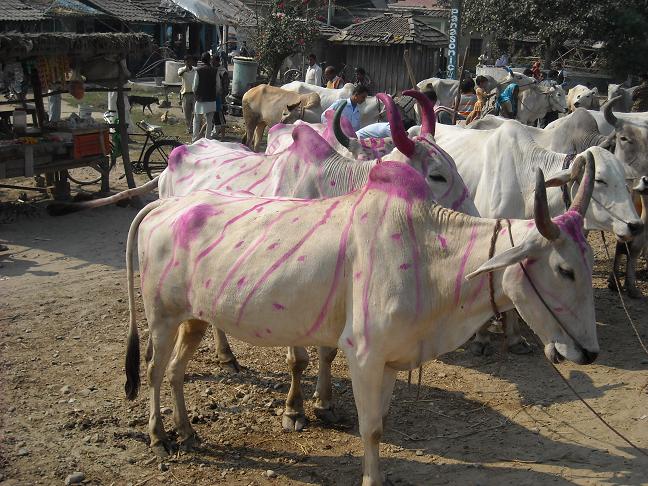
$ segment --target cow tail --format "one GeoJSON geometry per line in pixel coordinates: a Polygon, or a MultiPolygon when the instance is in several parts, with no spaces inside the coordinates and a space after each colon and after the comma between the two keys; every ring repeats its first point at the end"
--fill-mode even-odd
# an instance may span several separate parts
{"type": "Polygon", "coordinates": [[[47,206],[47,212],[52,216],[59,216],[76,212],[87,209],[91,209],[116,203],[120,201],[143,195],[151,192],[158,187],[159,179],[159,174],[155,178],[141,186],[123,191],[108,197],[75,203],[57,202],[52,203],[47,206]]]}
{"type": "Polygon", "coordinates": [[[160,205],[165,200],[158,200],[149,204],[138,213],[131,224],[128,234],[126,250],[126,261],[129,315],[129,328],[127,340],[127,347],[125,361],[126,382],[124,387],[127,399],[134,400],[137,396],[140,385],[140,378],[139,371],[140,359],[139,338],[136,319],[135,297],[133,277],[133,250],[138,229],[141,222],[149,213],[160,205]]]}

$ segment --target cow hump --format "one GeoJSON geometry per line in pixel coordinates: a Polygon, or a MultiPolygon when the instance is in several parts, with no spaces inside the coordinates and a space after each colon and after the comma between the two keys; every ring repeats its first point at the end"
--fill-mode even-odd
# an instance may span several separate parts
{"type": "Polygon", "coordinates": [[[374,189],[411,201],[417,199],[426,199],[428,196],[428,187],[424,178],[419,172],[407,164],[393,161],[386,161],[373,167],[369,175],[368,188],[374,189]]]}
{"type": "Polygon", "coordinates": [[[313,161],[321,161],[326,159],[332,155],[333,149],[325,139],[317,133],[314,129],[304,123],[295,127],[292,133],[294,143],[291,150],[296,151],[302,160],[313,161]]]}

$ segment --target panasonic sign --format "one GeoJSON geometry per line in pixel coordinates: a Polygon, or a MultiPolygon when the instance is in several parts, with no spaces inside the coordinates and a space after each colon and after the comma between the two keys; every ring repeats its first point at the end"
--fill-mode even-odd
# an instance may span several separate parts
{"type": "Polygon", "coordinates": [[[460,1],[454,1],[450,13],[449,27],[448,34],[449,38],[448,51],[447,78],[452,79],[457,79],[458,43],[459,45],[460,25],[460,1]]]}

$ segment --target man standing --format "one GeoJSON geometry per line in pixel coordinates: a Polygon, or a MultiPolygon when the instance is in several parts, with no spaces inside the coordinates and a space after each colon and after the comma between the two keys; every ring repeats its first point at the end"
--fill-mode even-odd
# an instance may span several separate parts
{"type": "Polygon", "coordinates": [[[353,89],[350,99],[340,99],[335,102],[322,114],[321,119],[322,123],[326,123],[326,118],[325,113],[331,110],[335,111],[345,100],[347,103],[342,113],[342,116],[348,119],[353,129],[357,132],[361,126],[361,120],[360,105],[364,103],[369,92],[365,86],[357,85],[353,89]]]}
{"type": "Polygon", "coordinates": [[[336,71],[333,66],[329,66],[325,68],[324,74],[326,82],[326,87],[330,89],[338,89],[342,87],[343,82],[342,78],[336,75],[336,71]]]}
{"type": "Polygon", "coordinates": [[[358,67],[355,72],[355,85],[361,85],[366,87],[369,95],[372,95],[372,84],[371,79],[367,76],[366,72],[363,67],[358,67]]]}
{"type": "Polygon", "coordinates": [[[216,104],[217,104],[213,122],[214,126],[213,130],[212,137],[216,139],[216,134],[219,128],[221,133],[220,136],[222,141],[225,136],[225,130],[226,120],[224,114],[225,99],[229,91],[229,74],[226,68],[221,65],[221,59],[217,57],[212,58],[213,66],[216,70],[216,91],[217,95],[216,104]]]}
{"type": "Polygon", "coordinates": [[[182,84],[180,93],[182,102],[182,109],[185,117],[186,127],[186,133],[191,135],[192,131],[193,116],[195,99],[193,89],[193,84],[196,73],[196,69],[194,69],[195,59],[193,55],[187,55],[185,58],[185,65],[178,70],[178,76],[181,78],[182,84]]]}
{"type": "Polygon", "coordinates": [[[212,134],[213,120],[214,114],[217,110],[217,99],[216,84],[217,72],[216,68],[211,65],[211,58],[210,53],[206,52],[201,55],[201,63],[196,70],[196,75],[192,86],[195,98],[194,114],[193,121],[193,133],[192,142],[199,140],[202,122],[202,115],[204,115],[206,120],[206,126],[205,137],[211,140],[212,134]]]}
{"type": "Polygon", "coordinates": [[[641,77],[641,83],[636,87],[632,97],[633,104],[630,112],[644,112],[648,111],[648,73],[642,73],[640,77],[641,77]]]}
{"type": "Polygon", "coordinates": [[[322,87],[322,69],[317,63],[316,55],[312,52],[308,57],[308,66],[305,77],[305,83],[322,87]]]}

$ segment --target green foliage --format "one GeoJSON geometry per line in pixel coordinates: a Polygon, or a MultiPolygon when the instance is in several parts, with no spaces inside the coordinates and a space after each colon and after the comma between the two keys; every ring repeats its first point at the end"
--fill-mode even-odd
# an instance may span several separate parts
{"type": "Polygon", "coordinates": [[[273,0],[271,10],[268,16],[260,21],[255,43],[258,60],[261,70],[273,80],[282,62],[288,57],[309,47],[317,37],[318,33],[317,17],[320,7],[315,0],[273,0]]]}
{"type": "Polygon", "coordinates": [[[542,45],[544,57],[548,62],[554,58],[558,49],[568,40],[604,41],[609,66],[619,74],[644,70],[648,61],[648,0],[540,0],[465,0],[462,21],[467,29],[493,35],[498,38],[510,39],[536,37],[542,45]]]}

